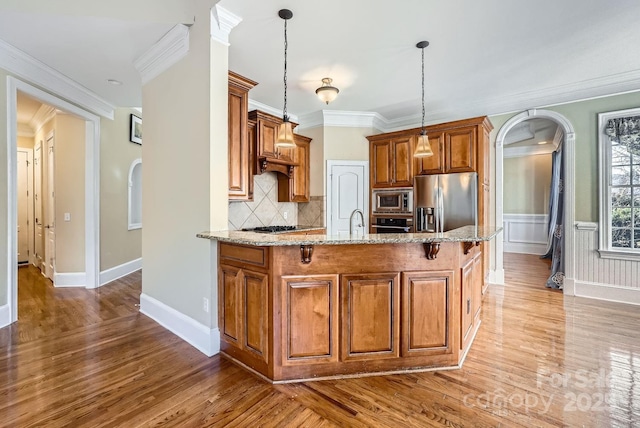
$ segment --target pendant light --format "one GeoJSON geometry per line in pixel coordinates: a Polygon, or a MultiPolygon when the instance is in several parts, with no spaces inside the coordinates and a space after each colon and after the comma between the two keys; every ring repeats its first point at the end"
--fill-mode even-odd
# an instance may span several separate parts
{"type": "Polygon", "coordinates": [[[336,98],[339,92],[339,89],[331,85],[332,79],[327,77],[322,79],[322,86],[316,89],[316,93],[321,100],[327,104],[328,104],[336,98]]]}
{"type": "Polygon", "coordinates": [[[287,35],[287,21],[293,17],[292,11],[285,9],[281,9],[278,13],[279,17],[284,20],[284,76],[283,80],[284,82],[284,98],[283,117],[283,121],[278,130],[278,134],[276,142],[276,147],[287,148],[291,148],[295,147],[292,125],[287,114],[287,50],[288,46],[287,35]]]}
{"type": "Polygon", "coordinates": [[[424,124],[425,120],[425,102],[424,63],[424,48],[430,45],[428,41],[422,41],[416,44],[417,48],[421,49],[422,53],[422,116],[421,131],[418,137],[418,142],[416,149],[414,153],[414,157],[424,157],[433,156],[433,152],[431,148],[424,124]]]}

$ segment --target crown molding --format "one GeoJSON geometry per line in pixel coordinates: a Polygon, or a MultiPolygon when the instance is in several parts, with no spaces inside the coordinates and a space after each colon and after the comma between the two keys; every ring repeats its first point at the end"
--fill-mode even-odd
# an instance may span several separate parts
{"type": "Polygon", "coordinates": [[[185,56],[189,51],[189,27],[182,24],[177,24],[149,49],[137,59],[133,62],[135,67],[141,75],[142,83],[144,85],[165,71],[185,56]]]}
{"type": "Polygon", "coordinates": [[[515,147],[511,147],[507,145],[504,146],[503,155],[504,158],[512,158],[528,156],[533,156],[547,154],[554,152],[556,148],[553,144],[548,144],[540,145],[532,145],[515,147]]]}
{"type": "MultiPolygon", "coordinates": [[[[262,103],[251,99],[249,99],[248,108],[249,111],[255,110],[259,110],[266,113],[279,117],[282,117],[283,112],[282,109],[278,109],[262,103]]],[[[289,117],[292,122],[299,123],[299,116],[291,114],[289,114],[289,117]]],[[[303,129],[298,126],[297,129],[303,129]]]]}
{"type": "Polygon", "coordinates": [[[242,18],[232,13],[218,4],[217,3],[213,9],[212,7],[211,13],[212,17],[211,21],[211,31],[210,35],[212,39],[221,43],[229,47],[229,34],[242,20],[242,18]]]}
{"type": "Polygon", "coordinates": [[[56,109],[48,104],[41,104],[40,108],[37,111],[29,122],[30,127],[35,130],[36,133],[48,122],[55,117],[56,113],[56,109]]]}
{"type": "Polygon", "coordinates": [[[31,138],[35,137],[35,133],[32,127],[25,123],[18,123],[17,126],[17,136],[20,137],[29,137],[31,138]]]}
{"type": "Polygon", "coordinates": [[[114,119],[114,106],[88,89],[54,69],[0,39],[0,68],[34,85],[40,86],[48,91],[77,105],[90,112],[110,119],[114,119]]]}

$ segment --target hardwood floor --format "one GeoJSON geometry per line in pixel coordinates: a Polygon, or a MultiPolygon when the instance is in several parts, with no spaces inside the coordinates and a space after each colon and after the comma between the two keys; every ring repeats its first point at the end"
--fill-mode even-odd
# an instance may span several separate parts
{"type": "Polygon", "coordinates": [[[54,288],[33,268],[19,269],[19,322],[0,330],[0,425],[11,427],[51,426],[96,427],[174,426],[185,427],[214,426],[345,426],[354,427],[393,426],[554,427],[558,426],[627,427],[640,426],[640,307],[569,297],[544,287],[548,267],[535,256],[505,255],[506,286],[490,286],[483,305],[483,322],[462,369],[456,370],[279,385],[271,385],[218,355],[209,359],[138,311],[141,273],[135,273],[96,290],[54,288]]]}

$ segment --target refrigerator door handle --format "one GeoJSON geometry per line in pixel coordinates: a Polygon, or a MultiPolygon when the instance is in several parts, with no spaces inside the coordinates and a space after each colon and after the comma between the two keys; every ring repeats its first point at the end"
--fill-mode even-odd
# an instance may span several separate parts
{"type": "Polygon", "coordinates": [[[444,232],[444,212],[443,191],[441,187],[438,187],[437,192],[437,221],[436,232],[444,232]]]}

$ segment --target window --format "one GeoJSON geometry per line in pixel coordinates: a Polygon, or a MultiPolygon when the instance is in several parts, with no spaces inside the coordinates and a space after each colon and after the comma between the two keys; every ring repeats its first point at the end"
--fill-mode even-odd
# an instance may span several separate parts
{"type": "Polygon", "coordinates": [[[142,163],[141,159],[137,159],[132,162],[129,170],[128,185],[128,230],[138,229],[142,228],[142,163]]]}
{"type": "Polygon", "coordinates": [[[600,198],[600,256],[606,258],[612,258],[640,260],[640,108],[599,114],[600,198]]]}

